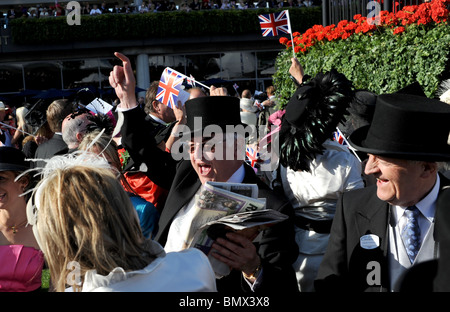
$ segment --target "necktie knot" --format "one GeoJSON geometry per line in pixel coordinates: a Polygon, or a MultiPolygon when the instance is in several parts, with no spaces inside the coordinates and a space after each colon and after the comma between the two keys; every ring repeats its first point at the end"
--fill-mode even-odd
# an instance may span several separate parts
{"type": "Polygon", "coordinates": [[[411,206],[406,208],[405,213],[408,219],[417,219],[420,213],[419,209],[415,206],[411,206]]]}
{"type": "Polygon", "coordinates": [[[405,213],[407,220],[405,227],[404,227],[401,235],[409,258],[412,264],[419,251],[420,247],[420,230],[418,220],[420,213],[419,209],[415,206],[409,206],[405,211],[405,213]]]}

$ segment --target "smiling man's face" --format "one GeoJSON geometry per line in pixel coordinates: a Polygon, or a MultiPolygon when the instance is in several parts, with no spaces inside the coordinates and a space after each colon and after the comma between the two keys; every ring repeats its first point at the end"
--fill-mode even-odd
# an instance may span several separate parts
{"type": "Polygon", "coordinates": [[[369,158],[365,167],[365,174],[373,174],[377,181],[377,196],[382,200],[394,205],[404,206],[405,207],[413,205],[420,201],[429,190],[428,185],[424,178],[427,173],[425,162],[391,158],[369,154],[369,158]]]}

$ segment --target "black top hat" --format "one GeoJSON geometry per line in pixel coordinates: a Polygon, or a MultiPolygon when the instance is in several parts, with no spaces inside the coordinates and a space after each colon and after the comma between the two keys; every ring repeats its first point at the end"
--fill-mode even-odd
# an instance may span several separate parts
{"type": "Polygon", "coordinates": [[[422,87],[419,82],[415,81],[415,82],[404,87],[395,92],[396,93],[406,94],[415,95],[419,96],[426,97],[422,87]]]}
{"type": "Polygon", "coordinates": [[[347,137],[355,130],[363,126],[370,124],[374,113],[377,95],[375,93],[365,90],[357,90],[351,103],[348,109],[348,115],[345,115],[345,119],[346,119],[344,123],[339,124],[339,130],[347,137]]]}
{"type": "Polygon", "coordinates": [[[354,148],[363,152],[383,156],[413,160],[436,161],[445,161],[450,160],[450,147],[447,143],[450,130],[450,105],[437,100],[415,95],[396,93],[398,94],[385,94],[377,96],[377,103],[371,124],[357,129],[350,135],[349,142],[354,148]]]}
{"type": "Polygon", "coordinates": [[[331,71],[317,74],[313,79],[302,84],[296,91],[287,104],[283,118],[280,131],[280,163],[284,166],[296,170],[309,171],[309,162],[315,158],[317,154],[322,154],[325,149],[322,144],[327,140],[331,138],[339,122],[344,121],[344,116],[353,97],[353,92],[352,83],[342,74],[333,69],[331,71]]]}
{"type": "Polygon", "coordinates": [[[0,171],[25,171],[30,169],[30,162],[25,160],[25,154],[17,148],[12,147],[2,146],[0,149],[0,171]]]}
{"type": "Polygon", "coordinates": [[[196,135],[202,135],[203,130],[208,126],[215,125],[221,128],[224,132],[227,130],[227,126],[234,126],[242,125],[245,129],[246,125],[241,122],[240,111],[240,101],[238,98],[229,96],[209,96],[205,97],[201,97],[188,100],[185,104],[186,112],[186,125],[189,129],[191,134],[196,135]],[[201,117],[201,124],[199,119],[195,123],[195,117],[201,117]]]}

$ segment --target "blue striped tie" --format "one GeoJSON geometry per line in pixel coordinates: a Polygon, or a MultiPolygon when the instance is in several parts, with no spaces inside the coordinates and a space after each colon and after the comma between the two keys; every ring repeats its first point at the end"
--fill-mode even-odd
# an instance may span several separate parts
{"type": "Polygon", "coordinates": [[[420,248],[420,230],[418,222],[418,217],[419,219],[420,212],[416,206],[412,206],[405,209],[405,214],[407,218],[407,222],[401,234],[409,259],[413,263],[415,259],[420,248]]]}

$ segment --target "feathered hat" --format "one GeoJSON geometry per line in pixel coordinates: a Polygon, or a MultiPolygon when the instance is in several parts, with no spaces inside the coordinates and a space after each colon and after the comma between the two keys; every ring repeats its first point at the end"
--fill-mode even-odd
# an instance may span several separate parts
{"type": "Polygon", "coordinates": [[[320,73],[308,81],[303,83],[296,91],[287,104],[280,131],[280,163],[284,166],[296,170],[309,171],[309,163],[315,158],[317,154],[322,154],[324,150],[323,143],[331,137],[340,121],[345,121],[344,115],[347,114],[347,110],[354,94],[352,87],[352,83],[342,74],[333,69],[325,73],[320,73]]]}

